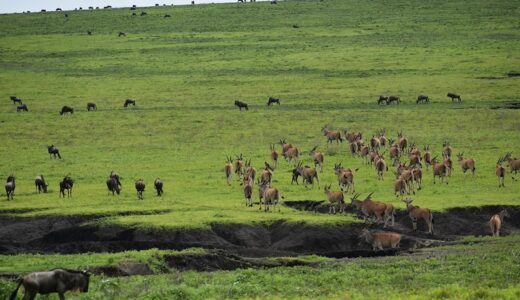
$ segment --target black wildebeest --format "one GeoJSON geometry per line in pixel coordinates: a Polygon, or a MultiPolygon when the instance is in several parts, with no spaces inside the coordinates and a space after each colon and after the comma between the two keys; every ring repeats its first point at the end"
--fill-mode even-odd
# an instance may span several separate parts
{"type": "Polygon", "coordinates": [[[270,106],[275,103],[278,103],[276,104],[280,105],[280,101],[279,98],[269,97],[267,105],[270,106]]]}
{"type": "Polygon", "coordinates": [[[45,192],[43,193],[47,193],[47,190],[48,184],[46,184],[45,180],[43,175],[40,175],[35,178],[35,186],[38,193],[45,192]]]}
{"type": "Polygon", "coordinates": [[[133,105],[135,108],[136,102],[136,101],[132,99],[126,99],[124,105],[125,108],[129,106],[129,105],[133,105]]]}
{"type": "Polygon", "coordinates": [[[145,184],[143,180],[141,179],[140,179],[135,182],[135,186],[137,193],[137,195],[138,199],[143,200],[143,193],[145,190],[145,184]]]}
{"type": "Polygon", "coordinates": [[[119,32],[118,35],[118,37],[125,36],[126,38],[126,34],[123,32],[119,32]]]}
{"type": "Polygon", "coordinates": [[[399,104],[401,101],[400,102],[400,97],[398,96],[394,96],[392,95],[388,97],[387,103],[390,104],[393,102],[395,102],[399,104]]]}
{"type": "Polygon", "coordinates": [[[22,104],[24,105],[17,106],[17,112],[24,111],[28,112],[28,108],[27,108],[26,104],[22,104]]]}
{"type": "Polygon", "coordinates": [[[10,96],[10,98],[13,102],[13,104],[19,103],[20,105],[24,104],[22,102],[22,99],[15,96],[10,96]]]}
{"type": "Polygon", "coordinates": [[[170,18],[171,16],[172,15],[166,14],[165,13],[164,18],[170,18]]]}
{"type": "Polygon", "coordinates": [[[97,110],[97,105],[94,103],[90,102],[88,103],[87,104],[87,111],[96,110],[97,110]]]}
{"type": "Polygon", "coordinates": [[[117,179],[113,177],[109,177],[106,182],[107,187],[110,193],[111,191],[113,196],[114,195],[115,195],[116,192],[119,196],[121,190],[120,186],[118,183],[117,179]]]}
{"type": "Polygon", "coordinates": [[[134,12],[133,11],[132,16],[136,16],[138,15],[134,12]]]}
{"type": "Polygon", "coordinates": [[[57,155],[60,160],[61,158],[61,156],[59,152],[59,149],[53,145],[49,146],[47,146],[49,155],[51,159],[53,154],[54,156],[55,159],[57,155]]]}
{"type": "Polygon", "coordinates": [[[67,196],[70,198],[72,195],[72,190],[74,182],[72,178],[68,175],[63,178],[63,180],[59,183],[60,189],[60,196],[64,198],[65,196],[65,190],[67,190],[67,196]]]}
{"type": "Polygon", "coordinates": [[[140,16],[144,16],[148,14],[147,13],[143,11],[144,12],[141,12],[140,16]]]}
{"type": "Polygon", "coordinates": [[[15,177],[12,175],[10,175],[7,179],[5,186],[6,193],[7,197],[7,200],[13,200],[14,198],[14,193],[16,185],[15,182],[15,177]]]}
{"type": "Polygon", "coordinates": [[[243,107],[244,108],[246,109],[244,110],[248,110],[248,105],[246,103],[239,100],[235,100],[234,105],[240,109],[241,111],[243,107]]]}
{"type": "Polygon", "coordinates": [[[416,102],[417,104],[422,103],[429,103],[430,101],[429,97],[426,95],[419,95],[417,98],[416,102]]]}
{"type": "Polygon", "coordinates": [[[92,32],[91,31],[87,31],[88,36],[89,35],[92,35],[92,32]]]}
{"type": "Polygon", "coordinates": [[[378,101],[378,103],[379,105],[384,104],[388,104],[388,96],[384,95],[380,95],[378,101]]]}
{"type": "Polygon", "coordinates": [[[38,293],[43,294],[58,293],[60,300],[65,300],[64,294],[68,291],[73,291],[88,292],[89,280],[89,274],[84,271],[79,271],[63,269],[54,269],[49,271],[33,272],[26,275],[18,279],[16,288],[10,295],[9,300],[15,300],[18,291],[21,285],[23,285],[25,290],[23,299],[27,300],[35,298],[38,293]]]}
{"type": "Polygon", "coordinates": [[[56,11],[62,11],[62,9],[60,8],[56,8],[56,11]]]}
{"type": "Polygon", "coordinates": [[[66,113],[74,114],[72,113],[74,113],[74,109],[71,107],[67,106],[63,106],[60,112],[60,115],[62,115],[66,113]]]}
{"type": "Polygon", "coordinates": [[[157,196],[162,196],[163,192],[163,183],[161,179],[159,178],[157,178],[154,183],[155,188],[157,192],[157,196]]]}
{"type": "Polygon", "coordinates": [[[461,98],[460,95],[452,92],[449,92],[447,95],[447,97],[451,98],[452,102],[456,99],[458,99],[458,102],[461,102],[461,98]]]}

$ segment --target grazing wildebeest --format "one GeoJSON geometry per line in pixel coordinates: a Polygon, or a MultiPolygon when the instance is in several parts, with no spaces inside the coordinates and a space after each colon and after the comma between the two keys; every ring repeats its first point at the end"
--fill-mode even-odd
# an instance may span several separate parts
{"type": "Polygon", "coordinates": [[[378,100],[378,104],[381,105],[382,103],[384,104],[388,104],[388,96],[384,95],[380,95],[378,100]]]}
{"type": "Polygon", "coordinates": [[[270,3],[271,4],[277,4],[277,0],[271,0],[270,3]]]}
{"type": "Polygon", "coordinates": [[[147,13],[143,11],[144,12],[141,12],[140,16],[144,16],[148,14],[147,13]]]}
{"type": "Polygon", "coordinates": [[[165,13],[164,18],[170,18],[171,16],[172,15],[166,14],[165,13]]]}
{"type": "Polygon", "coordinates": [[[279,98],[275,98],[270,96],[268,99],[268,101],[267,105],[270,106],[275,103],[278,103],[276,104],[280,105],[280,100],[279,98]]]}
{"type": "Polygon", "coordinates": [[[449,92],[447,95],[447,97],[450,97],[453,103],[454,99],[458,99],[459,102],[461,102],[461,98],[460,95],[452,92],[449,92]]]}
{"type": "Polygon", "coordinates": [[[244,110],[248,110],[248,105],[245,103],[239,100],[236,100],[234,103],[234,105],[238,107],[241,111],[243,107],[244,108],[246,109],[244,110]]]}
{"type": "Polygon", "coordinates": [[[123,32],[119,32],[118,37],[125,36],[126,38],[126,34],[123,32]]]}
{"type": "Polygon", "coordinates": [[[97,110],[97,105],[94,103],[90,102],[88,103],[87,104],[87,111],[96,110],[97,110]]]}
{"type": "Polygon", "coordinates": [[[87,31],[88,36],[89,35],[92,35],[92,32],[91,31],[87,31]]]}
{"type": "Polygon", "coordinates": [[[47,146],[49,155],[51,159],[53,154],[54,156],[55,159],[57,155],[60,160],[61,158],[61,156],[59,152],[59,149],[53,145],[49,146],[47,146]]]}
{"type": "Polygon", "coordinates": [[[56,8],[56,11],[62,11],[62,9],[60,8],[56,8]]]}
{"type": "Polygon", "coordinates": [[[134,12],[133,11],[132,16],[136,16],[138,15],[134,12]]]}
{"type": "Polygon", "coordinates": [[[74,114],[72,113],[74,113],[74,109],[71,107],[67,106],[63,106],[60,112],[60,115],[62,115],[66,113],[74,114]]]}
{"type": "Polygon", "coordinates": [[[7,200],[11,200],[14,199],[14,193],[16,185],[15,182],[15,177],[12,175],[10,175],[7,179],[5,186],[6,193],[7,197],[7,200]]]}
{"type": "Polygon", "coordinates": [[[73,179],[68,175],[63,178],[63,180],[59,183],[60,189],[60,196],[64,198],[65,196],[65,190],[67,190],[67,196],[70,198],[72,194],[73,183],[74,183],[73,179]]]}
{"type": "Polygon", "coordinates": [[[38,193],[45,192],[43,193],[47,193],[47,190],[48,184],[46,184],[45,180],[43,175],[40,175],[35,178],[35,186],[38,193]]]}
{"type": "Polygon", "coordinates": [[[419,95],[416,101],[417,105],[419,103],[429,103],[430,101],[428,96],[426,95],[419,95]]]}
{"type": "Polygon", "coordinates": [[[154,185],[157,192],[157,196],[162,196],[163,192],[163,183],[161,179],[160,178],[156,178],[155,182],[154,180],[154,185]]]}
{"type": "Polygon", "coordinates": [[[132,99],[126,99],[124,105],[125,108],[129,106],[129,105],[133,105],[135,108],[136,101],[132,99]]]}
{"type": "Polygon", "coordinates": [[[84,271],[79,271],[63,269],[55,269],[48,271],[32,272],[17,280],[17,286],[10,296],[9,300],[15,300],[18,291],[21,285],[23,285],[25,290],[23,300],[31,300],[35,298],[38,293],[43,294],[58,293],[60,300],[65,300],[64,294],[68,291],[73,291],[88,292],[89,280],[90,274],[84,271]]]}
{"type": "Polygon", "coordinates": [[[13,104],[19,103],[21,105],[23,104],[22,101],[23,100],[15,96],[10,96],[10,98],[13,102],[13,104]]]}
{"type": "Polygon", "coordinates": [[[28,112],[28,108],[27,108],[26,104],[22,104],[24,105],[17,106],[17,112],[24,111],[28,112]]]}
{"type": "Polygon", "coordinates": [[[137,193],[138,199],[142,200],[143,198],[143,193],[145,190],[145,184],[143,180],[141,179],[140,179],[135,182],[135,186],[137,193]]]}
{"type": "Polygon", "coordinates": [[[387,103],[390,104],[393,102],[400,103],[400,97],[398,96],[394,96],[392,95],[388,97],[387,103]]]}
{"type": "Polygon", "coordinates": [[[195,5],[195,1],[191,1],[191,5],[195,5]]]}

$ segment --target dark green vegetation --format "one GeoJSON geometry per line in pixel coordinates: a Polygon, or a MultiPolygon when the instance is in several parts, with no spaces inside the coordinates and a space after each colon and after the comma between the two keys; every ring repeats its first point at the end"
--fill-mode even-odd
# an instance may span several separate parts
{"type": "MultiPolygon", "coordinates": [[[[226,186],[223,169],[226,155],[243,153],[259,170],[268,158],[270,145],[283,137],[306,152],[317,144],[325,154],[325,173],[319,174],[321,183],[337,183],[332,168],[335,161],[359,170],[356,174],[356,188],[363,196],[375,190],[374,198],[405,207],[393,194],[393,174],[389,171],[379,182],[374,169],[348,153],[348,144],[327,146],[320,130],[326,124],[363,132],[366,140],[379,128],[386,128],[387,135],[394,138],[398,129],[421,147],[429,143],[434,155],[440,156],[442,141],[449,140],[455,151],[477,160],[477,176],[463,175],[457,163],[448,185],[433,185],[431,171],[426,172],[424,188],[414,198],[414,203],[439,211],[451,207],[493,205],[519,205],[520,184],[507,175],[505,188],[498,188],[494,162],[508,151],[519,157],[520,112],[512,109],[489,109],[518,101],[518,78],[506,75],[520,70],[518,1],[360,1],[330,0],[269,3],[216,5],[146,9],[149,15],[132,17],[130,10],[68,12],[68,19],[61,13],[0,15],[0,181],[14,172],[18,180],[14,200],[8,202],[1,193],[0,209],[7,214],[26,217],[54,215],[108,215],[99,224],[131,226],[155,230],[161,228],[205,228],[215,223],[270,223],[277,220],[327,225],[355,221],[355,217],[314,214],[281,207],[281,213],[265,214],[244,206],[242,190],[235,178],[232,187],[226,186]],[[117,170],[124,178],[122,195],[108,197],[105,182],[111,170],[117,170]],[[72,199],[58,199],[58,181],[69,172],[76,181],[72,199]],[[375,103],[380,93],[401,95],[402,104],[380,107],[375,103]],[[34,177],[43,173],[50,185],[48,194],[35,194],[34,177]],[[29,108],[29,113],[18,113],[8,97],[14,95],[22,98],[29,108]],[[132,183],[142,177],[147,185],[143,201],[138,201],[132,183]],[[153,181],[158,176],[165,182],[163,198],[154,196],[153,181]],[[60,148],[63,160],[49,159],[46,146],[52,144],[60,148]],[[238,98],[250,104],[250,110],[240,112],[231,105],[238,98]],[[462,94],[462,103],[452,103],[445,95],[450,91],[462,94]],[[281,98],[282,106],[266,107],[268,95],[281,98]],[[430,95],[431,104],[415,105],[418,94],[430,95]],[[59,116],[63,104],[76,108],[73,115],[59,116]],[[136,107],[122,108],[126,98],[136,99],[136,107]],[[98,111],[86,112],[86,102],[96,102],[98,111]],[[116,37],[121,30],[127,37],[116,37]]],[[[363,290],[354,278],[384,281],[390,296],[419,295],[423,288],[432,296],[442,297],[443,290],[437,286],[401,279],[393,290],[401,258],[359,262],[369,274],[363,275],[346,265],[308,270],[323,282],[323,290],[305,284],[306,293],[288,289],[284,281],[306,268],[268,270],[257,273],[275,287],[270,295],[263,284],[242,295],[233,286],[237,273],[213,275],[180,274],[173,282],[188,280],[219,286],[192,296],[207,297],[313,296],[334,293],[339,285],[359,288],[352,295],[378,297],[378,293],[363,290]],[[321,280],[331,276],[341,281],[321,280]]],[[[451,283],[447,296],[479,292],[471,287],[489,288],[487,294],[519,282],[516,278],[492,271],[487,279],[478,278],[462,283],[457,270],[439,262],[441,270],[430,269],[429,261],[405,257],[403,264],[432,271],[429,276],[451,283]]],[[[286,200],[326,200],[322,189],[290,185],[291,165],[282,161],[273,178],[286,200]]],[[[172,289],[171,278],[164,275],[156,282],[172,289]]],[[[171,293],[195,293],[191,285],[171,293]]],[[[514,256],[503,251],[499,256],[505,263],[514,256]]],[[[452,262],[463,261],[467,256],[455,255],[452,262]]],[[[514,297],[514,286],[502,295],[514,297]]],[[[309,165],[312,159],[304,153],[303,160],[309,165]]],[[[126,281],[117,282],[123,291],[124,287],[126,281]]],[[[248,270],[237,274],[258,274],[248,270]]],[[[152,279],[131,278],[142,282],[152,279]]],[[[91,294],[101,299],[105,294],[91,294]]]]}

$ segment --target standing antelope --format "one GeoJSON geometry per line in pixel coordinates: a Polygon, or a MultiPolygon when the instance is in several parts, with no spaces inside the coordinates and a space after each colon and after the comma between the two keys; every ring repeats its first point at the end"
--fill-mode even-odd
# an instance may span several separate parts
{"type": "Polygon", "coordinates": [[[296,161],[298,161],[299,155],[299,150],[295,147],[291,147],[293,148],[289,148],[285,153],[283,153],[284,158],[289,162],[296,161]]]}
{"type": "Polygon", "coordinates": [[[377,172],[378,178],[378,180],[384,180],[384,174],[385,170],[388,171],[388,167],[385,162],[384,159],[383,155],[378,155],[375,160],[375,167],[377,172]]]}
{"type": "Polygon", "coordinates": [[[403,196],[408,191],[408,187],[406,182],[402,177],[398,177],[394,182],[394,189],[396,197],[403,196]]]}
{"type": "Polygon", "coordinates": [[[336,205],[339,205],[339,212],[344,214],[345,204],[343,192],[334,192],[330,191],[331,187],[330,183],[329,186],[325,185],[324,190],[325,194],[326,194],[330,204],[329,211],[329,215],[332,211],[335,215],[336,213],[336,205]]]}
{"type": "Polygon", "coordinates": [[[446,141],[443,144],[443,157],[451,157],[453,149],[452,148],[450,144],[446,141]]]}
{"type": "Polygon", "coordinates": [[[372,245],[373,251],[381,250],[382,252],[384,249],[384,247],[395,248],[400,248],[401,234],[392,232],[371,232],[364,228],[360,236],[359,235],[360,239],[364,239],[368,244],[372,245]]]}
{"type": "MultiPolygon", "coordinates": [[[[434,184],[436,183],[435,180],[436,177],[438,177],[442,180],[440,181],[443,182],[448,173],[448,168],[444,162],[443,163],[439,163],[438,164],[436,156],[432,159],[433,169],[433,176],[434,184]]],[[[446,184],[448,184],[448,179],[446,179],[446,184]]]]}
{"type": "Polygon", "coordinates": [[[288,152],[286,151],[293,147],[292,144],[286,142],[285,138],[281,138],[283,139],[280,139],[280,143],[282,147],[282,154],[285,158],[285,152],[288,152]]]}
{"type": "Polygon", "coordinates": [[[520,159],[514,158],[511,157],[512,153],[508,152],[504,158],[504,160],[508,161],[509,169],[510,167],[510,171],[511,175],[513,173],[517,174],[520,169],[520,159]]]}
{"type": "Polygon", "coordinates": [[[369,158],[370,150],[368,146],[366,145],[362,147],[360,151],[360,156],[366,160],[364,161],[368,164],[372,162],[371,161],[369,158]]]}
{"type": "Polygon", "coordinates": [[[492,216],[489,222],[490,227],[492,234],[492,236],[500,236],[500,230],[505,217],[510,217],[508,211],[504,209],[499,213],[492,216]]]}
{"type": "Polygon", "coordinates": [[[267,182],[270,186],[272,182],[272,174],[273,168],[266,162],[264,162],[264,169],[262,172],[261,177],[261,181],[263,182],[267,182]]]}
{"type": "Polygon", "coordinates": [[[389,141],[390,146],[389,153],[390,159],[392,159],[394,163],[394,165],[396,164],[400,156],[399,145],[392,140],[389,141]]]}
{"type": "Polygon", "coordinates": [[[279,155],[275,148],[273,144],[270,145],[271,155],[270,153],[272,163],[273,163],[274,168],[276,168],[278,163],[278,159],[279,155]]]}
{"type": "Polygon", "coordinates": [[[308,166],[302,166],[304,162],[299,162],[293,170],[293,174],[296,174],[295,173],[303,178],[304,185],[307,189],[307,184],[312,184],[313,188],[314,186],[314,178],[315,178],[318,184],[318,189],[319,187],[319,182],[318,173],[316,169],[317,168],[311,168],[308,166]]]}
{"type": "Polygon", "coordinates": [[[475,167],[475,160],[473,159],[464,159],[463,154],[464,153],[460,153],[458,154],[457,155],[458,160],[460,163],[461,167],[464,174],[469,170],[471,170],[472,174],[475,175],[476,168],[475,167]]]}
{"type": "MultiPolygon", "coordinates": [[[[355,191],[354,180],[354,176],[353,171],[349,168],[342,168],[341,163],[339,164],[335,164],[334,169],[336,176],[337,174],[338,180],[338,184],[343,192],[347,192],[347,194],[350,188],[353,194],[355,191]]],[[[358,169],[354,170],[357,171],[358,169]]]]}
{"type": "Polygon", "coordinates": [[[355,156],[358,152],[359,150],[357,142],[351,142],[350,145],[350,150],[352,155],[355,156]]]}
{"type": "Polygon", "coordinates": [[[251,165],[251,159],[247,160],[249,161],[246,160],[245,167],[245,178],[250,177],[251,177],[253,181],[255,180],[256,176],[256,169],[252,166],[251,165]]]}
{"type": "Polygon", "coordinates": [[[380,145],[383,147],[386,147],[387,143],[388,145],[388,140],[385,136],[385,131],[386,130],[382,129],[378,131],[378,136],[380,141],[380,145]]]}
{"type": "Polygon", "coordinates": [[[398,132],[398,138],[397,143],[401,152],[405,150],[406,149],[408,145],[408,141],[406,137],[403,136],[402,131],[398,132]]]}
{"type": "Polygon", "coordinates": [[[367,196],[365,200],[362,201],[361,206],[361,210],[367,219],[373,216],[376,218],[376,222],[380,223],[382,220],[383,215],[384,217],[384,228],[386,228],[389,221],[391,220],[392,227],[395,223],[395,209],[392,204],[378,201],[372,200],[371,196],[373,195],[373,192],[367,196]]]}
{"type": "Polygon", "coordinates": [[[431,211],[430,210],[426,208],[422,208],[414,206],[411,204],[413,200],[409,198],[403,200],[406,204],[407,210],[412,221],[413,226],[413,230],[416,231],[417,229],[417,220],[422,218],[425,222],[428,228],[428,233],[432,235],[434,234],[433,223],[434,223],[433,219],[433,215],[431,211]]]}
{"type": "Polygon", "coordinates": [[[505,169],[502,165],[504,158],[499,158],[499,159],[496,164],[496,169],[495,173],[498,178],[499,182],[499,188],[501,187],[505,187],[504,183],[505,175],[505,169]]]}
{"type": "Polygon", "coordinates": [[[431,159],[431,153],[429,147],[429,145],[426,145],[424,148],[423,160],[426,166],[426,167],[428,171],[429,166],[432,164],[431,159]]]}
{"type": "Polygon", "coordinates": [[[238,176],[239,181],[240,179],[244,174],[244,165],[243,156],[242,154],[238,155],[240,156],[236,155],[235,166],[235,174],[239,175],[238,176]]]}
{"type": "Polygon", "coordinates": [[[343,142],[340,131],[331,131],[329,130],[327,125],[322,128],[322,132],[327,138],[327,144],[332,142],[335,141],[339,144],[341,142],[343,142]]]}
{"type": "Polygon", "coordinates": [[[254,180],[249,176],[244,178],[244,195],[246,202],[246,206],[252,207],[253,205],[252,201],[253,185],[254,180]]]}
{"type": "Polygon", "coordinates": [[[316,146],[309,152],[312,157],[313,157],[315,169],[317,165],[318,166],[320,167],[320,172],[323,173],[323,169],[324,157],[323,153],[316,151],[316,150],[318,146],[316,146]]]}
{"type": "Polygon", "coordinates": [[[378,151],[381,145],[381,142],[379,138],[374,135],[373,135],[370,141],[370,145],[372,150],[374,151],[378,151]]]}
{"type": "Polygon", "coordinates": [[[232,159],[231,157],[227,157],[226,163],[224,169],[227,182],[228,185],[231,185],[232,178],[233,172],[233,168],[232,159]]]}
{"type": "Polygon", "coordinates": [[[447,170],[447,174],[450,178],[451,176],[451,175],[453,167],[453,162],[451,158],[452,157],[447,157],[444,159],[444,163],[446,166],[447,170]]]}
{"type": "MultiPolygon", "coordinates": [[[[260,198],[260,202],[261,204],[263,199],[264,207],[264,211],[266,212],[270,210],[270,207],[272,207],[272,211],[274,211],[278,203],[279,199],[284,197],[280,197],[280,192],[275,188],[270,187],[268,182],[260,182],[259,185],[260,198]]],[[[261,205],[260,208],[258,209],[261,209],[261,205]]],[[[279,210],[280,212],[280,207],[279,210]]]]}

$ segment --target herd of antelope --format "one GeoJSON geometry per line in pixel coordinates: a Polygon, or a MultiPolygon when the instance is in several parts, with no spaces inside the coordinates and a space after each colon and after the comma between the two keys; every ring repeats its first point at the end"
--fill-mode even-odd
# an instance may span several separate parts
{"type": "MultiPolygon", "coordinates": [[[[476,161],[461,152],[455,153],[449,141],[443,141],[441,155],[433,155],[430,145],[425,145],[421,150],[399,130],[395,139],[385,137],[385,129],[377,130],[365,144],[362,132],[353,132],[347,129],[333,130],[327,125],[320,130],[326,139],[327,146],[334,143],[339,145],[346,141],[351,156],[362,158],[365,164],[373,166],[378,180],[384,181],[386,172],[391,168],[395,177],[393,183],[395,197],[401,197],[413,225],[413,231],[417,230],[417,222],[420,221],[426,224],[428,234],[434,235],[433,213],[427,208],[423,208],[413,205],[410,196],[423,188],[423,173],[431,169],[434,185],[438,180],[449,185],[449,179],[452,175],[454,163],[451,157],[455,156],[464,175],[469,171],[472,175],[476,174],[476,161]]],[[[303,152],[283,138],[279,140],[280,150],[274,144],[270,144],[270,162],[265,161],[261,175],[257,178],[255,169],[251,164],[251,160],[244,159],[243,154],[228,157],[224,168],[227,184],[231,186],[233,175],[237,176],[243,187],[246,206],[252,207],[255,181],[258,186],[259,209],[266,211],[274,210],[281,197],[280,191],[272,186],[274,172],[279,166],[279,158],[282,157],[289,165],[293,165],[291,184],[299,184],[298,180],[301,176],[305,188],[314,187],[315,183],[320,187],[319,174],[324,172],[325,155],[316,146],[307,152],[303,152]],[[302,153],[308,153],[314,163],[314,167],[303,164],[300,156],[302,153]]],[[[358,169],[343,167],[341,163],[334,163],[334,174],[338,180],[339,191],[332,191],[332,184],[325,184],[324,192],[329,204],[329,213],[344,213],[346,207],[345,194],[352,193],[349,204],[359,212],[366,222],[375,222],[385,227],[394,226],[395,209],[392,204],[374,200],[371,193],[363,200],[357,199],[361,194],[356,194],[355,179],[358,169]]],[[[511,152],[497,159],[496,172],[500,187],[504,187],[506,170],[503,164],[507,161],[511,174],[516,174],[520,168],[520,160],[512,157],[511,152]]],[[[387,237],[398,245],[397,233],[381,234],[373,234],[365,232],[362,236],[370,243],[375,240],[374,247],[379,249],[380,245],[393,244],[379,241],[379,239],[387,237]]],[[[494,236],[500,229],[500,225],[507,212],[503,212],[491,218],[490,223],[494,236]]]]}

